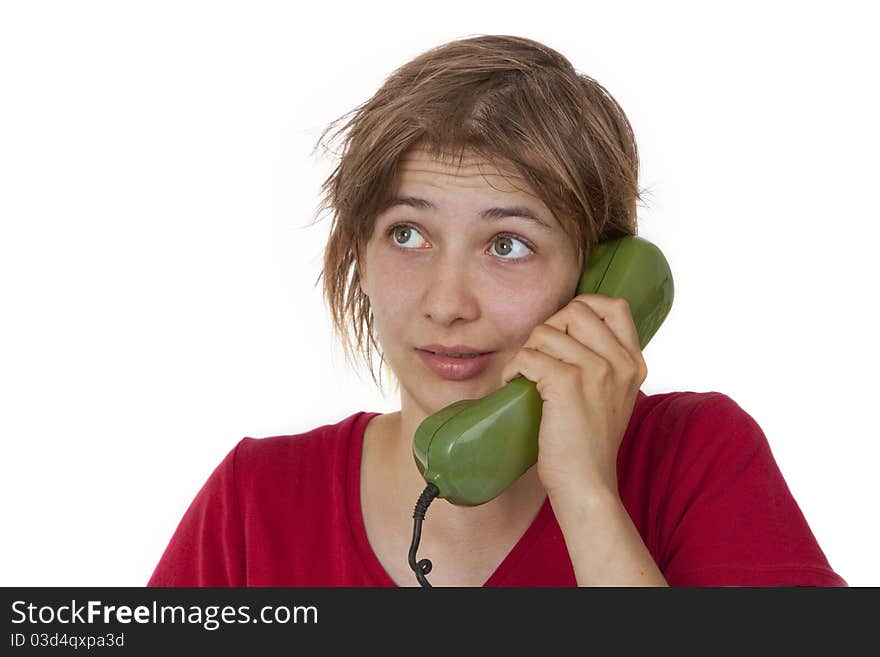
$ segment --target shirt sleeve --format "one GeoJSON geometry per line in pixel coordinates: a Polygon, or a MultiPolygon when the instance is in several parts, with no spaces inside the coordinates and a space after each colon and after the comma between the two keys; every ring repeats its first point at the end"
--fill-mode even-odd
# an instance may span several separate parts
{"type": "Polygon", "coordinates": [[[675,586],[847,586],[846,582],[833,571],[789,489],[773,456],[764,433],[754,419],[725,394],[713,393],[691,412],[678,439],[660,531],[663,548],[659,565],[669,584],[675,586]]]}
{"type": "Polygon", "coordinates": [[[244,439],[233,448],[216,468],[190,504],[164,552],[148,583],[147,587],[228,587],[245,585],[245,552],[244,535],[240,512],[236,479],[236,457],[244,439]]]}

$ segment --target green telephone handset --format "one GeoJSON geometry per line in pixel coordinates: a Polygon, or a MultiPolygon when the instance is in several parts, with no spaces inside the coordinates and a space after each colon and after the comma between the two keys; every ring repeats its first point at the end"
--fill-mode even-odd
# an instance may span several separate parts
{"type": "MultiPolygon", "coordinates": [[[[487,502],[497,496],[537,461],[538,435],[541,419],[542,401],[534,382],[519,376],[485,398],[460,400],[424,419],[414,434],[413,452],[416,463],[425,480],[439,489],[438,496],[458,505],[474,506],[487,502]]],[[[643,350],[669,313],[673,299],[673,283],[670,268],[661,251],[649,241],[637,236],[627,236],[599,243],[586,264],[576,294],[595,293],[627,299],[643,350]]]]}

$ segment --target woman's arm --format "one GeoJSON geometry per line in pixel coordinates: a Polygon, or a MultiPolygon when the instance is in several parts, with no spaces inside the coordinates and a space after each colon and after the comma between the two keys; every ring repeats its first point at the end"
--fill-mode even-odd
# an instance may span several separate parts
{"type": "Polygon", "coordinates": [[[550,497],[552,508],[564,536],[578,586],[668,586],[666,580],[654,561],[617,493],[598,489],[592,491],[576,490],[573,486],[571,490],[555,491],[550,497]]]}
{"type": "Polygon", "coordinates": [[[501,372],[503,382],[520,373],[535,383],[543,401],[537,469],[564,536],[578,585],[667,585],[618,495],[616,466],[618,450],[629,423],[640,385],[648,375],[627,301],[601,295],[579,295],[534,330],[522,348],[501,372]]]}
{"type": "Polygon", "coordinates": [[[147,587],[224,587],[245,585],[245,552],[242,526],[236,487],[235,457],[244,439],[233,448],[216,468],[197,494],[185,513],[148,582],[147,587]]]}

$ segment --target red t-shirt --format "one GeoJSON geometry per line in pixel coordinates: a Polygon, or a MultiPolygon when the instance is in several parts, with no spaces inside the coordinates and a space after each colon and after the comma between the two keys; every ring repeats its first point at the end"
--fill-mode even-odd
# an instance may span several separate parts
{"type": "MultiPolygon", "coordinates": [[[[671,586],[846,586],[846,582],[832,570],[782,476],[759,424],[730,398],[720,393],[675,392],[648,396],[640,392],[618,454],[618,482],[621,499],[657,565],[671,586]]],[[[147,586],[395,586],[371,548],[365,531],[360,502],[360,471],[363,435],[368,421],[379,413],[358,412],[337,423],[295,435],[242,439],[222,461],[190,504],[147,586]]],[[[576,586],[576,582],[567,548],[548,499],[534,521],[483,586],[576,586]]]]}

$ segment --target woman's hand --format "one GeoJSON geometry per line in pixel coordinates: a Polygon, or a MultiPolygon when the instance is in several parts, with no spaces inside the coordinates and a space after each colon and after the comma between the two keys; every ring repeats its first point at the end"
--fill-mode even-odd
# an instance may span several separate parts
{"type": "Polygon", "coordinates": [[[637,394],[647,375],[647,367],[642,356],[637,332],[626,300],[597,294],[586,294],[578,296],[542,324],[536,326],[520,350],[501,370],[504,384],[520,374],[534,382],[543,402],[537,465],[538,475],[549,496],[574,494],[589,491],[618,493],[616,467],[618,449],[629,423],[637,394]]]}

